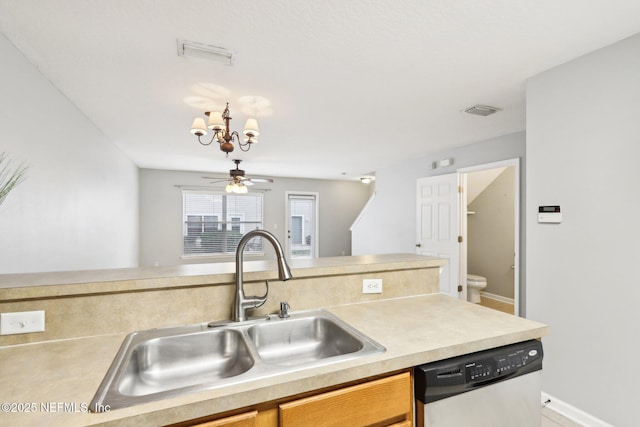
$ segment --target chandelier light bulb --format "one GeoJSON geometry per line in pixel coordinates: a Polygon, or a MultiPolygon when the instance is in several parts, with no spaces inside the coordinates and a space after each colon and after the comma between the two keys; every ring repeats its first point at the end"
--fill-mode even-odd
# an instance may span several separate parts
{"type": "Polygon", "coordinates": [[[225,125],[222,115],[220,112],[209,112],[208,128],[217,131],[223,130],[225,125]]]}
{"type": "Polygon", "coordinates": [[[244,127],[243,133],[247,136],[251,138],[252,137],[257,137],[259,134],[259,129],[258,124],[256,119],[252,118],[248,119],[244,127]]]}
{"type": "Polygon", "coordinates": [[[191,133],[198,136],[202,136],[207,134],[207,126],[206,128],[204,119],[200,118],[195,118],[192,125],[191,129],[191,133]]]}

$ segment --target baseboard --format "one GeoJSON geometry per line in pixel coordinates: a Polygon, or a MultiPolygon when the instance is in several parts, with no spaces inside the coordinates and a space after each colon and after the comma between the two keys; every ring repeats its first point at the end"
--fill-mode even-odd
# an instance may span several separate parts
{"type": "Polygon", "coordinates": [[[588,427],[613,427],[613,426],[579,409],[546,393],[542,392],[541,394],[542,404],[543,405],[566,418],[583,426],[588,427]]]}
{"type": "Polygon", "coordinates": [[[509,304],[513,305],[514,303],[514,299],[483,291],[480,291],[481,298],[482,297],[490,299],[509,304]]]}

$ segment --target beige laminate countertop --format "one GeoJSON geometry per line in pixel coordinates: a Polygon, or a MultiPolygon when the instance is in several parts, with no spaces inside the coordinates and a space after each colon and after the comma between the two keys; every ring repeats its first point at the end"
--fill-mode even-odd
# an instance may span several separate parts
{"type": "Polygon", "coordinates": [[[0,403],[5,403],[0,412],[0,424],[15,426],[62,426],[111,425],[115,426],[162,425],[226,411],[409,367],[476,351],[544,336],[549,332],[546,325],[513,316],[438,294],[416,296],[331,307],[328,310],[386,347],[385,353],[245,383],[98,414],[85,412],[124,337],[120,334],[65,340],[0,348],[0,403]],[[31,409],[32,413],[7,413],[7,409],[24,411],[31,409]]]}
{"type": "MultiPolygon", "coordinates": [[[[233,283],[235,279],[235,262],[188,264],[169,266],[95,270],[10,274],[0,275],[0,301],[85,295],[115,292],[174,288],[188,286],[206,286],[224,283],[233,283]]],[[[379,271],[395,271],[405,269],[440,267],[445,264],[446,260],[428,256],[409,254],[385,254],[381,255],[370,255],[316,258],[312,259],[295,259],[288,262],[296,279],[319,276],[352,274],[379,271]]],[[[244,263],[244,278],[246,282],[251,281],[273,280],[277,278],[276,262],[271,260],[263,261],[251,261],[249,256],[244,263]]]]}

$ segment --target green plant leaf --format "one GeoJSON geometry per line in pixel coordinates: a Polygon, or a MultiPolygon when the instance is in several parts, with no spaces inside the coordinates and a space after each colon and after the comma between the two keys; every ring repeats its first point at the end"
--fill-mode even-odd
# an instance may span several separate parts
{"type": "Polygon", "coordinates": [[[19,184],[26,179],[26,172],[28,167],[23,163],[14,168],[12,166],[12,161],[8,157],[7,153],[4,152],[0,154],[0,206],[4,201],[5,199],[11,191],[14,188],[19,184]]]}

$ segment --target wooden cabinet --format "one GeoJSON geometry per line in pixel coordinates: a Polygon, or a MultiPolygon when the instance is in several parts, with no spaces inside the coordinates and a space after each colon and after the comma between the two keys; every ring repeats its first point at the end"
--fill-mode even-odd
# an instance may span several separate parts
{"type": "Polygon", "coordinates": [[[193,421],[176,424],[172,426],[207,427],[277,427],[278,423],[278,409],[274,407],[262,410],[255,410],[221,418],[216,419],[212,421],[202,422],[193,421]]]}
{"type": "Polygon", "coordinates": [[[412,416],[412,393],[410,373],[401,374],[313,396],[279,405],[279,427],[307,426],[321,427],[364,426],[411,426],[412,416]]]}
{"type": "Polygon", "coordinates": [[[252,411],[245,413],[241,414],[227,417],[216,420],[198,424],[195,425],[195,427],[257,427],[256,420],[258,412],[256,411],[252,411]]]}
{"type": "Polygon", "coordinates": [[[180,423],[174,426],[217,427],[355,427],[361,426],[390,427],[409,427],[413,426],[412,379],[409,371],[378,379],[368,380],[357,384],[315,394],[309,393],[299,398],[295,396],[275,402],[261,404],[259,408],[251,408],[244,412],[226,416],[222,413],[218,419],[213,416],[203,419],[180,423]]]}

